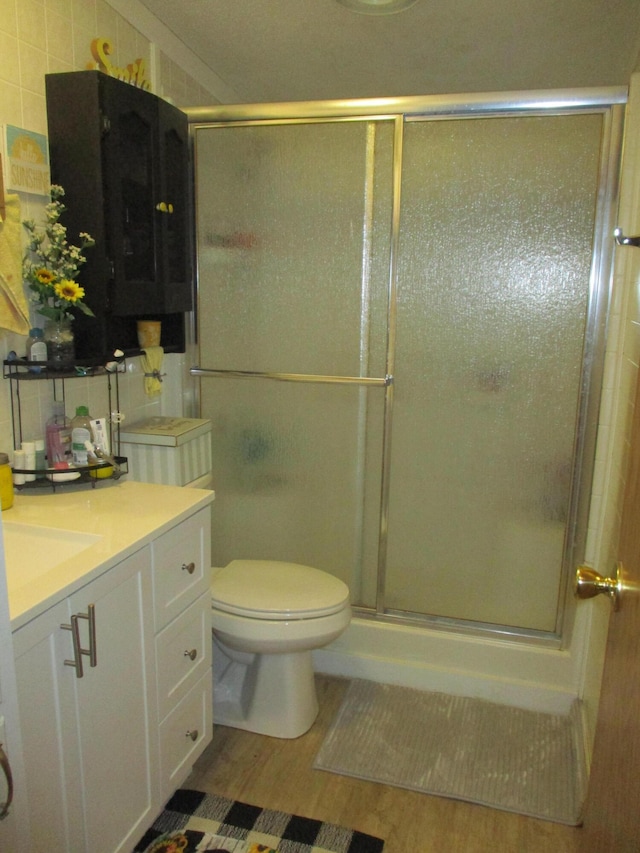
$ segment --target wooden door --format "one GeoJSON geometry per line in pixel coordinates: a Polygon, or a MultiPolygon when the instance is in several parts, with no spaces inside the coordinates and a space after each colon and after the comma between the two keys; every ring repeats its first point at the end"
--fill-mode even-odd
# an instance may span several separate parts
{"type": "Polygon", "coordinates": [[[640,524],[640,371],[632,427],[628,474],[623,510],[621,534],[618,554],[623,566],[624,589],[620,602],[620,609],[611,615],[591,775],[583,828],[579,831],[584,835],[581,848],[590,853],[637,853],[640,849],[640,524]]]}

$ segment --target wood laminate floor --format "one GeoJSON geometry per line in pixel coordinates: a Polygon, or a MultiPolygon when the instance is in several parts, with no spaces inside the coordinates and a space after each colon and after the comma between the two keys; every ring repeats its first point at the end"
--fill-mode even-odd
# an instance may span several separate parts
{"type": "Polygon", "coordinates": [[[293,740],[276,739],[215,725],[213,740],[196,764],[185,786],[270,808],[347,826],[385,839],[385,853],[545,853],[581,853],[580,829],[525,817],[484,807],[341,776],[312,768],[314,759],[341,701],[348,682],[328,676],[316,676],[321,713],[311,730],[300,738],[293,740]]]}

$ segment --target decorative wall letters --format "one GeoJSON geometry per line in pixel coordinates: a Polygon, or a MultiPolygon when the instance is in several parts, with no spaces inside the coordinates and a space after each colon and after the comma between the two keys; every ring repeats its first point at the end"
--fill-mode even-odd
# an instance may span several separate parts
{"type": "Polygon", "coordinates": [[[145,61],[140,57],[124,68],[113,65],[109,59],[113,46],[109,39],[100,37],[92,40],[91,45],[91,52],[95,62],[87,64],[88,69],[97,69],[107,74],[144,90],[151,91],[151,82],[145,77],[145,61]]]}

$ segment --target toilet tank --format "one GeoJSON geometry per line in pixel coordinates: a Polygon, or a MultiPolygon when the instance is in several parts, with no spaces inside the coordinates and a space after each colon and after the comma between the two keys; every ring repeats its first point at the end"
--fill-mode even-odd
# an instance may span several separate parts
{"type": "Polygon", "coordinates": [[[156,416],[144,419],[123,427],[120,434],[120,453],[128,459],[129,478],[141,482],[185,486],[189,485],[209,488],[211,472],[211,421],[207,419],[156,416]]]}

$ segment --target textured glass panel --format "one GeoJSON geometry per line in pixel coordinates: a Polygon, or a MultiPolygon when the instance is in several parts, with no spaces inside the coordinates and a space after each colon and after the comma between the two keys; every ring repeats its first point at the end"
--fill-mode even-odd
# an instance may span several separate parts
{"type": "Polygon", "coordinates": [[[369,326],[382,323],[385,315],[388,260],[388,213],[379,242],[372,228],[373,206],[388,205],[390,178],[388,167],[384,172],[385,188],[381,188],[372,167],[376,153],[389,161],[392,135],[391,123],[382,123],[376,131],[369,122],[328,123],[208,128],[197,131],[198,243],[200,286],[199,334],[207,344],[207,366],[240,370],[348,375],[384,374],[384,336],[377,335],[376,349],[369,349],[369,326]],[[366,362],[363,366],[362,342],[367,348],[366,362]],[[367,329],[361,336],[364,313],[367,329]]]}
{"type": "MultiPolygon", "coordinates": [[[[393,126],[391,122],[349,122],[200,128],[196,135],[200,364],[205,368],[328,375],[385,376],[386,353],[393,126]]],[[[288,384],[265,380],[224,379],[201,380],[202,415],[213,420],[214,483],[217,495],[213,537],[214,565],[239,557],[293,560],[326,569],[349,582],[353,603],[375,604],[382,450],[384,388],[365,390],[356,386],[288,384]]]]}
{"type": "MultiPolygon", "coordinates": [[[[385,604],[390,609],[548,631],[554,631],[571,472],[594,222],[601,117],[575,115],[422,122],[407,125],[403,170],[397,330],[385,604]]],[[[196,144],[200,294],[199,321],[202,366],[226,369],[379,376],[385,374],[386,304],[389,260],[391,123],[352,122],[216,128],[198,132],[196,144]]],[[[384,394],[350,387],[285,385],[262,380],[203,380],[202,415],[213,418],[217,503],[214,558],[220,564],[236,556],[271,556],[316,564],[348,580],[354,604],[375,605],[384,394]]]]}
{"type": "MultiPolygon", "coordinates": [[[[256,380],[216,379],[203,382],[207,415],[212,417],[213,474],[216,492],[216,506],[213,514],[212,557],[213,565],[225,565],[234,558],[275,559],[302,563],[324,569],[343,579],[349,584],[354,602],[365,595],[360,578],[363,555],[363,531],[368,510],[374,508],[373,542],[377,537],[377,517],[382,453],[380,443],[368,448],[362,418],[368,399],[374,421],[381,422],[385,394],[379,389],[362,390],[352,386],[304,385],[256,380]],[[372,486],[372,502],[365,501],[363,490],[365,467],[372,486]]],[[[368,574],[374,577],[376,553],[368,574]]]]}
{"type": "Polygon", "coordinates": [[[454,618],[554,631],[571,473],[592,247],[601,127],[600,115],[569,116],[504,118],[411,123],[406,129],[403,169],[397,341],[386,597],[387,607],[454,618]]]}

